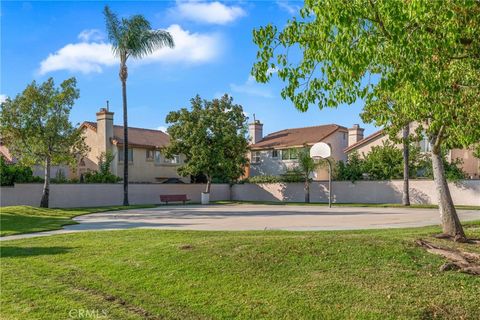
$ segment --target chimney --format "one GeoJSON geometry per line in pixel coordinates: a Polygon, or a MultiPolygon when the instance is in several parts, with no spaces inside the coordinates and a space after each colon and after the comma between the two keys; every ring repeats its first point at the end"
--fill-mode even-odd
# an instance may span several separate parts
{"type": "Polygon", "coordinates": [[[261,140],[263,137],[263,125],[259,120],[255,120],[255,118],[253,122],[249,124],[249,142],[250,144],[254,144],[261,140]]]}
{"type": "Polygon", "coordinates": [[[348,146],[350,146],[363,139],[364,137],[364,128],[362,128],[358,125],[360,124],[354,124],[353,127],[348,129],[348,146]]]}
{"type": "Polygon", "coordinates": [[[97,119],[97,135],[98,157],[102,152],[111,151],[112,149],[111,139],[113,138],[113,118],[114,112],[109,112],[107,108],[101,108],[99,112],[96,113],[97,119]]]}

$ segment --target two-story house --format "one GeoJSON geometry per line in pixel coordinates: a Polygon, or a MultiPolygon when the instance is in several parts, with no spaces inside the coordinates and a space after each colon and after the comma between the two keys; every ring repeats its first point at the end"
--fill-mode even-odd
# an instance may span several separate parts
{"type": "MultiPolygon", "coordinates": [[[[323,142],[330,145],[332,152],[332,159],[336,161],[345,161],[347,157],[344,150],[347,146],[363,139],[363,133],[364,129],[359,127],[359,125],[354,125],[351,129],[335,124],[331,124],[299,128],[287,129],[279,131],[263,136],[263,124],[257,120],[249,124],[250,148],[250,166],[248,170],[248,176],[267,175],[279,175],[284,174],[287,170],[292,169],[298,166],[298,153],[301,148],[309,147],[318,142],[323,142]]],[[[313,174],[311,178],[315,180],[324,180],[328,179],[328,169],[324,166],[319,166],[313,174]]]]}
{"type": "MultiPolygon", "coordinates": [[[[159,130],[145,129],[142,128],[128,127],[129,147],[128,154],[129,176],[129,181],[134,182],[156,182],[160,183],[171,182],[190,182],[190,179],[182,177],[177,173],[177,170],[184,160],[183,156],[179,155],[169,159],[162,153],[162,149],[170,142],[169,135],[159,130]]],[[[118,126],[113,124],[114,114],[103,107],[96,115],[98,120],[94,122],[87,121],[81,124],[81,128],[84,132],[86,144],[91,148],[86,156],[80,160],[78,167],[78,176],[90,170],[98,170],[99,159],[101,154],[107,152],[111,152],[115,157],[111,165],[112,173],[123,178],[124,155],[123,148],[123,126],[118,126]]]]}
{"type": "MultiPolygon", "coordinates": [[[[462,162],[460,166],[470,179],[480,179],[480,159],[476,158],[472,149],[453,149],[448,151],[446,157],[448,161],[452,161],[456,159],[461,159],[462,162]]],[[[386,132],[382,129],[364,138],[359,140],[355,143],[351,144],[344,150],[347,156],[355,152],[356,152],[362,157],[370,152],[373,146],[381,146],[385,142],[390,140],[386,132]]],[[[431,146],[427,138],[423,137],[418,143],[421,152],[427,153],[431,151],[431,146]]],[[[410,132],[413,133],[418,126],[413,122],[410,126],[410,132]]],[[[397,143],[396,146],[402,149],[402,145],[397,143]]]]}

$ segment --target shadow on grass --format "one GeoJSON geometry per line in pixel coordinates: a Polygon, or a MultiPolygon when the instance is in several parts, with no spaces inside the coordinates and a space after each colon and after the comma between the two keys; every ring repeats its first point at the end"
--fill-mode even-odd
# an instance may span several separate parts
{"type": "Polygon", "coordinates": [[[19,247],[11,246],[3,247],[3,245],[0,249],[0,258],[17,257],[24,257],[35,256],[48,255],[63,254],[68,252],[74,248],[64,247],[19,247]]]}

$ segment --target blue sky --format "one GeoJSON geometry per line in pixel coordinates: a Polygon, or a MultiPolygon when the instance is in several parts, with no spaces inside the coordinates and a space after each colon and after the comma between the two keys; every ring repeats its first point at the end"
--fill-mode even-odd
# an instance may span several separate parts
{"type": "MultiPolygon", "coordinates": [[[[1,75],[0,91],[1,97],[14,96],[33,80],[43,81],[52,76],[58,84],[65,79],[73,76],[77,78],[80,95],[72,111],[71,119],[75,124],[87,120],[95,120],[95,112],[109,100],[111,110],[115,112],[115,123],[121,124],[121,86],[118,76],[118,62],[111,54],[105,35],[105,29],[102,11],[105,3],[121,16],[143,14],[152,24],[153,28],[165,29],[171,32],[177,45],[174,50],[163,49],[142,61],[130,61],[128,82],[129,126],[153,128],[165,128],[165,117],[169,111],[189,106],[189,99],[199,93],[202,98],[211,99],[227,93],[233,96],[235,102],[241,104],[251,119],[254,113],[264,124],[264,132],[268,133],[286,128],[335,123],[349,127],[354,123],[362,123],[359,115],[363,103],[331,109],[320,110],[313,105],[307,113],[298,112],[291,102],[280,97],[282,83],[275,76],[270,84],[257,84],[249,76],[256,54],[256,48],[252,41],[252,30],[268,23],[282,26],[303,3],[297,1],[271,1],[208,2],[196,1],[102,2],[87,1],[79,2],[1,1],[1,75]]],[[[376,130],[372,125],[365,125],[367,135],[376,130]]]]}

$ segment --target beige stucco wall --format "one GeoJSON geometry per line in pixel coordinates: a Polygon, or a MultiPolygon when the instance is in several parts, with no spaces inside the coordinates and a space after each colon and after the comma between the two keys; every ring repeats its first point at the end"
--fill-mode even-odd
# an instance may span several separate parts
{"type": "Polygon", "coordinates": [[[458,158],[462,159],[463,163],[461,164],[462,168],[467,174],[471,179],[480,179],[480,159],[474,157],[473,151],[468,149],[454,149],[450,151],[450,160],[454,160],[458,158]]]}
{"type": "MultiPolygon", "coordinates": [[[[50,193],[51,207],[77,207],[121,205],[123,198],[123,186],[119,184],[52,184],[50,193]]],[[[302,183],[277,183],[275,184],[241,184],[233,185],[231,190],[229,184],[213,184],[211,192],[211,200],[264,201],[304,202],[304,187],[302,183]]],[[[392,181],[359,181],[355,183],[340,181],[333,182],[333,202],[338,203],[401,203],[403,181],[399,180],[392,181]]],[[[130,184],[129,189],[129,199],[132,204],[159,204],[159,194],[187,194],[190,199],[195,202],[200,202],[200,195],[205,189],[205,185],[201,184],[130,184]]],[[[0,206],[19,205],[27,205],[38,206],[41,198],[42,184],[16,184],[15,187],[0,187],[0,206]]],[[[457,183],[450,183],[449,186],[454,203],[458,205],[475,205],[480,206],[480,180],[464,180],[457,183]]],[[[411,203],[437,204],[437,197],[432,180],[410,180],[411,203]]],[[[312,182],[311,187],[311,202],[328,202],[328,182],[312,182]]]]}
{"type": "MultiPolygon", "coordinates": [[[[260,163],[250,163],[250,176],[265,175],[280,175],[286,172],[287,170],[292,169],[298,166],[298,160],[282,160],[280,156],[278,159],[271,158],[271,153],[272,149],[268,149],[264,150],[260,150],[260,163]]],[[[346,156],[344,150],[348,143],[348,132],[339,130],[321,141],[331,145],[332,151],[332,157],[335,161],[346,160],[346,156]]],[[[328,179],[328,167],[324,165],[318,167],[316,171],[311,178],[315,180],[323,180],[328,179]]],[[[251,160],[251,156],[249,152],[249,157],[251,160]]]]}
{"type": "MultiPolygon", "coordinates": [[[[332,197],[335,203],[401,203],[403,181],[399,180],[391,181],[359,181],[355,183],[340,181],[334,181],[332,197]]],[[[271,184],[237,184],[232,187],[232,200],[243,201],[273,201],[304,202],[304,185],[301,183],[273,183],[271,184]]],[[[450,183],[449,186],[454,203],[458,205],[480,205],[480,180],[464,180],[458,183],[450,183]]],[[[422,204],[437,204],[437,197],[433,182],[430,180],[410,180],[410,186],[411,202],[422,204]]],[[[312,182],[310,196],[312,202],[328,202],[328,182],[312,182]]]]}
{"type": "MultiPolygon", "coordinates": [[[[129,166],[129,181],[134,182],[159,182],[155,178],[159,177],[178,178],[187,183],[190,182],[190,179],[181,177],[177,172],[178,168],[185,159],[181,155],[181,161],[180,165],[168,164],[164,163],[158,164],[152,161],[146,159],[146,149],[144,148],[133,147],[133,162],[129,166]]],[[[98,159],[103,149],[99,147],[103,138],[104,137],[100,136],[93,130],[86,128],[84,130],[85,142],[91,148],[84,159],[85,166],[79,166],[77,176],[89,170],[98,170],[98,159]]],[[[112,173],[120,177],[123,177],[123,162],[118,162],[118,150],[117,146],[109,144],[107,148],[116,156],[111,165],[112,173]]]]}
{"type": "MultiPolygon", "coordinates": [[[[463,171],[466,172],[468,177],[472,179],[476,179],[480,178],[480,159],[474,157],[472,150],[468,149],[452,149],[447,156],[447,160],[453,160],[459,158],[463,160],[463,162],[461,166],[463,171]]],[[[382,134],[366,143],[361,145],[353,150],[351,150],[346,154],[350,154],[356,151],[359,153],[360,157],[363,157],[371,151],[372,147],[377,146],[381,146],[384,142],[389,140],[387,135],[382,134]]],[[[414,124],[410,127],[410,132],[413,134],[418,125],[414,124]]],[[[402,144],[396,144],[397,148],[402,148],[402,144]]]]}
{"type": "MultiPolygon", "coordinates": [[[[151,160],[146,159],[146,148],[137,148],[133,147],[133,163],[129,163],[129,181],[136,182],[158,182],[157,178],[178,178],[188,184],[190,181],[189,177],[181,177],[177,172],[177,170],[185,160],[183,156],[180,156],[180,164],[173,164],[163,163],[164,155],[161,156],[162,162],[158,164],[151,160]]],[[[124,164],[123,161],[118,161],[118,150],[115,146],[115,152],[116,156],[114,160],[115,165],[113,168],[115,174],[120,177],[123,177],[123,168],[124,164]]]]}
{"type": "MultiPolygon", "coordinates": [[[[63,208],[74,207],[92,207],[97,206],[120,205],[123,203],[123,184],[52,184],[50,191],[50,207],[59,207],[63,208]]],[[[159,195],[164,194],[186,194],[189,199],[194,202],[200,202],[201,192],[205,191],[206,186],[203,184],[129,184],[129,198],[130,204],[160,204],[159,195]]],[[[13,187],[0,187],[0,206],[23,205],[38,206],[42,195],[42,184],[17,184],[13,187]]],[[[230,199],[230,186],[227,184],[213,184],[211,190],[210,199],[213,201],[230,199]]]]}

